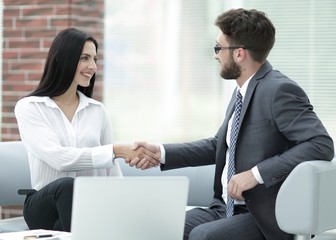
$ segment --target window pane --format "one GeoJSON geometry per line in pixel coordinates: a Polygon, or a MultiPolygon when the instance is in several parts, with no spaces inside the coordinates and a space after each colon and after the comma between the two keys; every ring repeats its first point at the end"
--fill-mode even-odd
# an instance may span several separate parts
{"type": "MultiPolygon", "coordinates": [[[[278,69],[300,84],[300,85],[306,92],[315,108],[316,112],[323,122],[332,138],[336,140],[336,113],[335,109],[336,103],[336,83],[335,79],[336,73],[336,50],[334,46],[336,35],[336,30],[335,26],[336,18],[336,1],[332,0],[298,0],[294,1],[290,0],[274,1],[264,0],[252,1],[244,0],[244,8],[255,8],[266,12],[276,28],[276,43],[269,57],[269,59],[275,69],[278,69]]],[[[225,1],[232,2],[235,0],[225,1]]]]}
{"type": "Polygon", "coordinates": [[[213,57],[213,46],[217,31],[213,23],[216,16],[220,13],[223,6],[222,1],[214,1],[192,0],[188,1],[174,0],[161,0],[153,1],[149,0],[115,1],[107,1],[105,41],[105,71],[104,75],[105,103],[109,111],[116,134],[116,140],[129,140],[140,139],[165,141],[174,140],[180,141],[213,136],[222,122],[226,103],[223,100],[223,82],[218,73],[218,64],[213,57]]]}
{"type": "Polygon", "coordinates": [[[106,1],[105,46],[104,101],[110,114],[117,140],[124,140],[185,141],[213,136],[221,125],[235,82],[221,79],[218,74],[219,66],[213,57],[213,45],[218,31],[213,23],[218,14],[233,7],[255,8],[266,12],[277,29],[276,42],[269,59],[275,69],[278,69],[300,84],[307,93],[317,113],[334,139],[336,139],[335,109],[336,101],[336,83],[334,79],[336,75],[336,51],[333,43],[336,33],[334,25],[336,21],[336,0],[283,0],[279,1],[261,0],[256,1],[246,0],[213,0],[209,1],[199,0],[135,0],[131,1],[116,0],[106,1]]]}

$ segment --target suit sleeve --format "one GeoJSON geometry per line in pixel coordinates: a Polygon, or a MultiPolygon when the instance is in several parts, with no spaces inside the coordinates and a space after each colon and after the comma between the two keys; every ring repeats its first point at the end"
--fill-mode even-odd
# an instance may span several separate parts
{"type": "Polygon", "coordinates": [[[286,151],[263,161],[259,162],[257,166],[267,188],[285,179],[292,169],[300,163],[305,161],[314,160],[331,160],[334,156],[334,147],[333,142],[322,123],[313,110],[313,107],[310,103],[306,94],[297,84],[288,82],[278,85],[274,88],[271,101],[272,115],[278,129],[285,137],[288,141],[289,148],[286,151]]]}
{"type": "Polygon", "coordinates": [[[213,164],[215,163],[217,137],[213,137],[215,138],[210,138],[192,142],[188,143],[176,144],[164,144],[166,155],[166,165],[161,166],[161,170],[167,170],[171,169],[178,168],[193,166],[201,166],[213,164]]]}

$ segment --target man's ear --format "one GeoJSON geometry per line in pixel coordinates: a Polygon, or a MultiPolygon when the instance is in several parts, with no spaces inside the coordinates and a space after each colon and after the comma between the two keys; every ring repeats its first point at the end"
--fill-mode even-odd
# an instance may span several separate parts
{"type": "Polygon", "coordinates": [[[244,60],[247,56],[247,54],[248,54],[246,49],[242,48],[237,48],[239,49],[235,49],[234,53],[233,53],[235,61],[238,63],[244,60]]]}

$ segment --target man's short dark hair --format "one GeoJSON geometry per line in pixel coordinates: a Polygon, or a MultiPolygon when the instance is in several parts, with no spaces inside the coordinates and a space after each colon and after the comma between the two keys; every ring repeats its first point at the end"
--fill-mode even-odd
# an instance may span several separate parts
{"type": "Polygon", "coordinates": [[[267,18],[265,13],[254,9],[250,10],[240,8],[238,9],[233,9],[225,12],[216,18],[215,25],[219,27],[222,32],[226,35],[229,42],[230,46],[244,46],[249,50],[251,55],[254,60],[260,62],[264,62],[273,46],[275,41],[275,29],[271,21],[267,18]]]}

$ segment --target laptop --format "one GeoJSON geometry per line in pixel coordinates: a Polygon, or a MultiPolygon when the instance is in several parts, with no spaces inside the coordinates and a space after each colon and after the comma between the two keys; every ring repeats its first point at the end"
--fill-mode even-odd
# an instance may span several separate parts
{"type": "Polygon", "coordinates": [[[187,177],[165,176],[155,177],[79,177],[75,179],[72,218],[72,240],[91,240],[95,239],[102,240],[182,240],[183,236],[185,217],[185,213],[188,195],[189,181],[187,177]]]}

